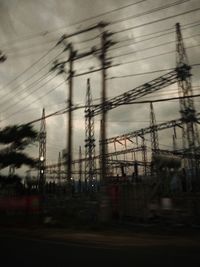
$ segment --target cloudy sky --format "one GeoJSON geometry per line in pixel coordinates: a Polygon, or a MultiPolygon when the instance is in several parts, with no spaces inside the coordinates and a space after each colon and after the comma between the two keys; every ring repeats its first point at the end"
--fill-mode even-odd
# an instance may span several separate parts
{"type": "MultiPolygon", "coordinates": [[[[12,124],[20,124],[31,121],[40,117],[44,106],[47,115],[65,107],[68,94],[68,88],[62,76],[58,76],[54,73],[49,71],[55,59],[66,60],[68,55],[61,46],[54,47],[62,34],[69,34],[88,27],[102,20],[111,24],[106,29],[115,34],[110,38],[118,43],[107,53],[113,65],[120,64],[109,69],[107,75],[107,90],[108,98],[113,97],[134,88],[166,73],[165,69],[176,67],[175,38],[175,23],[180,22],[190,64],[200,64],[200,22],[199,18],[200,0],[194,0],[98,0],[0,0],[0,50],[7,56],[7,60],[0,66],[0,111],[1,127],[12,124]]],[[[149,125],[149,104],[141,104],[119,107],[109,112],[107,127],[109,137],[133,131],[149,125]]],[[[57,162],[58,154],[66,145],[66,124],[67,118],[66,114],[47,119],[47,162],[57,162]]],[[[98,72],[74,78],[74,85],[73,100],[74,104],[85,104],[85,99],[87,78],[90,78],[94,103],[98,103],[101,93],[101,73],[98,72]]],[[[88,33],[77,35],[69,40],[78,52],[88,51],[92,46],[101,47],[98,29],[88,33]]],[[[154,103],[157,122],[180,118],[178,101],[154,103]]],[[[78,156],[79,145],[84,146],[84,110],[74,111],[74,157],[78,156]]],[[[75,62],[75,70],[76,74],[89,71],[100,66],[100,62],[96,56],[91,56],[75,62]]],[[[146,100],[177,96],[177,83],[155,93],[142,98],[146,100]]],[[[192,76],[194,94],[199,94],[199,73],[200,67],[196,66],[192,69],[192,76]]],[[[160,133],[160,143],[170,148],[172,131],[160,133]]],[[[95,120],[95,128],[97,141],[99,137],[100,115],[95,120]]],[[[200,111],[199,98],[195,98],[195,105],[198,112],[200,111]]],[[[38,147],[34,147],[31,151],[33,156],[37,156],[38,147]]],[[[35,128],[39,130],[40,124],[36,123],[35,128]]]]}

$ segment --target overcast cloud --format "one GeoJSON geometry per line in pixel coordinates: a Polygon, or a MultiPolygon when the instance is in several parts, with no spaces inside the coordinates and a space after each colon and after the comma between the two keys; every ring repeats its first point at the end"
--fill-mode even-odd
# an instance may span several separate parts
{"type": "MultiPolygon", "coordinates": [[[[148,0],[125,9],[82,23],[68,27],[76,22],[137,1],[123,0],[5,0],[0,0],[0,48],[8,57],[7,61],[0,65],[0,109],[1,127],[12,124],[19,124],[33,120],[41,116],[42,108],[46,108],[46,115],[66,106],[68,86],[64,83],[52,92],[47,94],[51,90],[63,82],[63,76],[54,77],[55,73],[48,73],[52,65],[47,63],[59,54],[58,59],[67,59],[67,54],[62,53],[62,46],[58,46],[39,62],[27,71],[24,71],[56,44],[62,34],[77,31],[102,20],[107,21],[113,21],[150,10],[167,4],[176,2],[178,0],[148,0]],[[38,80],[46,74],[49,75],[38,83],[38,80]]],[[[117,42],[116,47],[126,44],[131,44],[123,48],[110,50],[109,57],[113,57],[113,64],[134,60],[136,61],[130,64],[122,64],[118,67],[110,68],[108,72],[108,78],[136,73],[140,73],[176,67],[176,53],[173,53],[144,60],[140,59],[175,50],[175,32],[148,41],[133,43],[144,38],[139,36],[175,27],[175,23],[180,22],[183,28],[182,33],[185,38],[185,46],[197,46],[187,50],[188,56],[191,64],[200,63],[199,45],[200,38],[199,11],[188,14],[113,35],[112,39],[117,42]],[[139,52],[138,50],[165,43],[171,41],[172,43],[139,52]],[[197,22],[195,26],[184,29],[184,25],[197,22]],[[128,52],[133,53],[122,57],[115,57],[128,52]],[[130,41],[121,43],[121,41],[129,37],[130,41]]],[[[136,130],[149,125],[149,104],[119,107],[109,112],[108,119],[108,133],[109,137],[136,130]]],[[[66,146],[66,115],[49,118],[47,122],[47,162],[56,162],[60,151],[66,146]]],[[[200,0],[191,0],[182,4],[154,13],[108,26],[108,30],[113,32],[131,27],[200,7],[200,0]]],[[[107,81],[108,97],[112,97],[122,93],[164,74],[165,72],[156,73],[117,79],[111,79],[107,81]]],[[[94,99],[99,99],[101,92],[101,73],[95,73],[75,78],[74,83],[74,104],[85,102],[86,85],[87,77],[91,79],[92,94],[94,99]]],[[[179,118],[179,106],[178,101],[157,103],[154,106],[158,122],[179,118]]],[[[84,110],[74,112],[74,157],[78,156],[79,145],[84,146],[84,110]]],[[[94,45],[101,45],[98,38],[93,41],[84,43],[79,42],[97,35],[98,31],[79,35],[71,39],[75,48],[80,51],[85,51],[94,45]]],[[[87,71],[93,68],[99,67],[99,60],[93,56],[75,63],[76,73],[87,71]]],[[[177,96],[177,85],[175,84],[143,99],[153,99],[177,96]]],[[[193,77],[194,94],[199,94],[199,67],[195,67],[192,71],[193,77]]],[[[160,143],[171,146],[172,142],[170,138],[171,133],[160,133],[160,143]]],[[[98,145],[100,116],[96,116],[95,125],[97,143],[98,145]]],[[[195,104],[198,112],[200,111],[199,98],[195,98],[195,104]]],[[[37,157],[38,148],[36,147],[31,150],[33,156],[37,157]]],[[[35,126],[38,130],[40,126],[38,122],[35,126]]]]}

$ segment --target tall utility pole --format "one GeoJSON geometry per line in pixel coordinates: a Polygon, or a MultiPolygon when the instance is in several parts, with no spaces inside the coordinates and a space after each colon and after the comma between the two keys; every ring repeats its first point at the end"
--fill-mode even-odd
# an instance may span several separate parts
{"type": "Polygon", "coordinates": [[[95,141],[94,122],[92,103],[92,100],[90,84],[90,79],[88,79],[87,82],[86,102],[85,115],[85,160],[86,158],[85,167],[85,179],[88,184],[89,181],[89,191],[93,191],[92,187],[95,185],[93,183],[96,178],[95,172],[96,170],[95,161],[95,141]]]}
{"type": "Polygon", "coordinates": [[[42,116],[41,125],[39,135],[39,189],[41,194],[44,194],[45,179],[45,175],[46,157],[46,127],[45,114],[45,110],[43,107],[42,116]]]}
{"type": "Polygon", "coordinates": [[[61,185],[61,152],[59,152],[58,159],[57,172],[57,176],[59,188],[61,185]]]}
{"type": "Polygon", "coordinates": [[[189,159],[189,167],[191,171],[192,181],[196,180],[197,176],[197,172],[196,168],[197,166],[195,162],[196,154],[196,148],[199,143],[199,139],[197,125],[196,111],[194,105],[193,99],[188,97],[193,95],[192,85],[191,80],[191,75],[189,63],[185,48],[181,31],[180,25],[178,22],[176,25],[176,51],[177,57],[176,55],[178,74],[178,91],[179,95],[187,98],[180,98],[180,111],[182,119],[184,123],[183,128],[183,149],[188,148],[190,152],[191,159],[189,159]]]}
{"type": "Polygon", "coordinates": [[[72,101],[73,93],[73,77],[74,73],[73,66],[74,58],[76,54],[76,50],[75,52],[71,43],[68,45],[69,53],[69,74],[68,79],[69,83],[69,87],[68,106],[69,110],[68,115],[68,120],[67,139],[67,178],[69,183],[71,180],[72,164],[73,154],[72,156],[73,150],[72,144],[73,140],[72,138],[73,136],[72,114],[72,110],[71,109],[73,105],[72,101]]]}
{"type": "Polygon", "coordinates": [[[78,31],[68,35],[63,35],[58,42],[57,45],[64,43],[66,47],[64,51],[68,51],[69,52],[69,56],[68,60],[61,62],[55,62],[54,67],[53,65],[52,70],[59,68],[60,70],[59,74],[60,73],[65,72],[64,68],[66,63],[69,63],[69,78],[68,76],[69,87],[68,108],[69,108],[68,117],[67,138],[67,176],[68,182],[70,182],[72,177],[71,178],[72,170],[73,149],[72,145],[73,141],[72,135],[73,137],[73,131],[72,114],[73,100],[72,102],[73,94],[73,87],[74,65],[74,61],[93,54],[99,50],[95,48],[93,48],[86,52],[78,54],[73,48],[72,44],[70,43],[65,44],[65,40],[71,37],[100,28],[100,29],[104,28],[108,24],[101,22],[100,23],[82,30],[78,31]]]}
{"type": "Polygon", "coordinates": [[[79,193],[83,192],[82,191],[82,150],[80,145],[79,147],[79,193]]]}
{"type": "Polygon", "coordinates": [[[106,102],[107,100],[106,79],[106,71],[109,66],[111,62],[110,63],[107,59],[107,52],[110,46],[114,45],[115,43],[108,39],[112,34],[113,33],[108,33],[107,31],[103,31],[101,35],[101,52],[99,58],[101,63],[102,73],[102,83],[101,102],[102,112],[100,132],[101,145],[100,146],[100,168],[101,172],[100,175],[101,193],[100,206],[101,206],[100,210],[100,214],[99,217],[102,222],[105,222],[109,220],[110,216],[110,211],[109,198],[106,191],[107,166],[106,162],[107,146],[106,140],[107,136],[106,130],[107,114],[106,102]]]}
{"type": "Polygon", "coordinates": [[[105,46],[106,40],[107,36],[106,38],[105,32],[103,32],[101,38],[101,45],[102,51],[100,57],[102,69],[102,92],[101,99],[102,109],[101,128],[101,143],[102,141],[101,148],[101,183],[103,184],[105,183],[106,175],[106,161],[105,154],[107,153],[106,148],[105,139],[106,141],[106,118],[107,116],[105,107],[106,95],[106,54],[107,50],[105,46]]]}
{"type": "Polygon", "coordinates": [[[173,129],[173,133],[172,137],[173,141],[173,150],[176,151],[177,147],[176,141],[177,137],[176,130],[176,126],[174,126],[173,129]]]}
{"type": "Polygon", "coordinates": [[[110,46],[114,45],[115,43],[108,39],[108,38],[113,34],[106,31],[104,31],[101,36],[101,53],[99,57],[101,62],[102,74],[102,84],[101,103],[102,109],[101,128],[101,155],[101,181],[102,185],[104,185],[106,181],[107,171],[106,160],[107,148],[106,139],[107,135],[106,128],[107,115],[106,102],[107,98],[106,81],[106,71],[109,66],[112,63],[107,60],[107,52],[110,46]]]}
{"type": "Polygon", "coordinates": [[[67,104],[68,111],[67,116],[67,133],[66,140],[67,138],[66,147],[66,153],[67,173],[67,180],[69,184],[70,184],[72,176],[72,169],[73,149],[73,145],[72,147],[73,139],[73,129],[72,118],[72,114],[73,100],[72,102],[73,96],[73,89],[74,63],[75,58],[78,52],[73,49],[73,45],[70,43],[67,44],[65,44],[65,48],[64,51],[68,51],[69,55],[68,60],[63,62],[59,62],[55,61],[53,66],[51,70],[59,69],[58,70],[58,74],[65,74],[65,78],[67,82],[68,80],[68,86],[69,90],[67,104]],[[69,69],[67,79],[66,79],[66,75],[65,64],[68,63],[69,65],[69,69]]]}

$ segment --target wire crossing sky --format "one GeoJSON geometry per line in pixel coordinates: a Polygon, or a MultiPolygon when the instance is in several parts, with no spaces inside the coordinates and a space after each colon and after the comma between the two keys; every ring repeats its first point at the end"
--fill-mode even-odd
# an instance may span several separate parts
{"type": "MultiPolygon", "coordinates": [[[[200,0],[100,0],[70,0],[66,1],[58,0],[0,0],[0,50],[7,55],[7,59],[0,67],[0,115],[1,127],[11,124],[19,124],[32,121],[41,117],[42,108],[46,108],[46,114],[56,114],[57,111],[66,109],[68,96],[67,76],[59,75],[50,71],[55,60],[67,60],[69,55],[62,45],[55,45],[63,34],[72,34],[103,21],[108,23],[106,30],[114,34],[109,38],[116,43],[108,52],[108,56],[111,63],[107,71],[107,81],[108,99],[144,84],[168,72],[176,67],[176,46],[175,23],[180,23],[187,53],[192,69],[192,78],[194,89],[194,99],[196,110],[200,112],[199,98],[200,88],[199,80],[200,62],[199,48],[200,44],[200,0]]],[[[174,99],[179,95],[175,83],[173,86],[165,88],[141,99],[141,103],[133,106],[121,106],[109,112],[108,119],[109,123],[108,132],[109,137],[141,128],[149,125],[149,105],[145,101],[153,99],[158,99],[154,106],[158,122],[180,117],[178,100],[174,99]],[[159,102],[163,98],[176,100],[159,102]]],[[[101,91],[101,67],[98,55],[94,54],[76,61],[74,65],[74,74],[73,105],[85,106],[86,96],[86,80],[90,77],[92,96],[96,104],[100,103],[101,91]]],[[[57,161],[58,153],[66,144],[66,114],[55,116],[50,116],[47,121],[47,131],[48,159],[53,162],[57,161]]],[[[74,36],[67,41],[72,43],[78,53],[89,51],[94,47],[98,50],[101,46],[100,39],[101,31],[93,29],[93,31],[74,36]]],[[[78,146],[74,148],[77,152],[79,145],[84,145],[85,125],[83,109],[75,109],[74,114],[74,141],[78,146]]],[[[96,117],[95,122],[95,134],[98,141],[100,128],[100,117],[96,117]]],[[[37,147],[30,152],[37,156],[37,147]]],[[[39,121],[34,126],[39,129],[39,121]]],[[[69,70],[67,64],[66,74],[69,70]]]]}

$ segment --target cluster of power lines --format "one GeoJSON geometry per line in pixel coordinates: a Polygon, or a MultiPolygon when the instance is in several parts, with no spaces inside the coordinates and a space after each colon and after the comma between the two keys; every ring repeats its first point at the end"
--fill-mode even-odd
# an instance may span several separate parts
{"type": "MultiPolygon", "coordinates": [[[[109,68],[119,68],[124,66],[130,64],[153,59],[171,54],[175,54],[175,49],[152,54],[153,49],[160,49],[171,44],[175,44],[174,35],[170,41],[169,39],[175,31],[173,27],[167,28],[138,35],[133,37],[123,36],[128,33],[133,30],[144,28],[150,25],[157,25],[161,22],[177,18],[199,12],[200,8],[191,9],[171,15],[156,19],[148,20],[139,24],[120,29],[124,22],[131,22],[131,20],[143,17],[147,15],[155,15],[160,12],[174,8],[193,0],[181,0],[166,4],[126,17],[118,17],[107,21],[106,15],[118,15],[120,11],[128,9],[137,5],[139,7],[150,0],[142,0],[96,15],[72,24],[68,26],[73,29],[75,26],[97,20],[105,20],[108,24],[107,29],[113,31],[113,39],[118,42],[114,47],[110,48],[108,56],[112,62],[109,68]],[[133,45],[149,43],[156,40],[156,45],[149,45],[143,48],[133,49],[133,45]],[[151,54],[143,57],[134,58],[135,56],[150,50],[151,54]],[[157,39],[168,37],[167,41],[158,44],[157,39]],[[130,49],[123,52],[124,48],[130,49]],[[128,60],[123,59],[128,56],[128,60]]],[[[0,112],[3,116],[3,121],[7,120],[15,115],[20,114],[32,106],[37,102],[43,99],[60,87],[65,83],[65,79],[58,84],[56,74],[50,71],[53,62],[59,58],[63,59],[64,55],[62,49],[56,45],[56,40],[50,40],[55,43],[52,47],[18,75],[1,88],[0,112]],[[57,85],[49,88],[53,80],[57,85]],[[35,94],[42,92],[39,96],[35,94]]],[[[31,50],[28,55],[33,56],[35,47],[29,43],[38,38],[49,36],[56,31],[60,31],[61,27],[45,33],[40,33],[22,38],[8,43],[1,44],[1,48],[5,49],[9,61],[15,53],[16,44],[21,46],[18,51],[31,50]],[[29,46],[23,46],[24,43],[29,46]]],[[[106,79],[110,80],[128,78],[168,71],[175,68],[171,65],[169,68],[155,69],[150,71],[129,73],[121,75],[111,75],[106,79]]],[[[97,41],[101,33],[99,33],[89,38],[82,39],[73,43],[80,46],[80,52],[84,51],[94,45],[98,46],[97,41]],[[88,43],[87,47],[81,46],[88,43]]],[[[76,70],[74,77],[82,76],[97,72],[102,69],[98,66],[93,65],[76,70]]],[[[185,33],[191,29],[197,29],[200,25],[200,20],[196,20],[192,22],[183,24],[182,29],[185,33]]],[[[185,40],[196,40],[200,34],[185,35],[185,40]]],[[[59,115],[68,111],[64,108],[48,115],[49,116],[59,115]]],[[[195,44],[187,45],[185,49],[191,49],[200,46],[200,43],[196,41],[195,44]]],[[[175,89],[170,89],[170,100],[173,100],[173,94],[176,94],[175,89]]],[[[74,105],[74,110],[85,107],[82,105],[74,105]]],[[[191,66],[198,67],[200,63],[195,61],[191,66]]],[[[199,88],[197,85],[194,89],[197,97],[199,88]]],[[[48,43],[42,42],[37,45],[41,46],[49,44],[49,38],[48,43]]],[[[91,62],[89,58],[82,60],[91,62]]]]}

